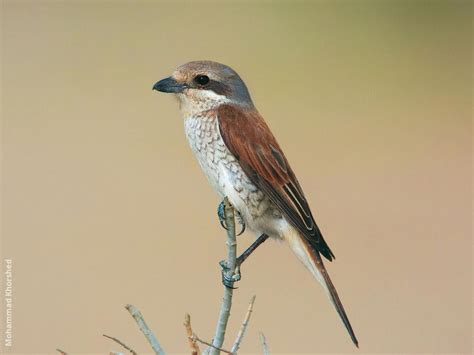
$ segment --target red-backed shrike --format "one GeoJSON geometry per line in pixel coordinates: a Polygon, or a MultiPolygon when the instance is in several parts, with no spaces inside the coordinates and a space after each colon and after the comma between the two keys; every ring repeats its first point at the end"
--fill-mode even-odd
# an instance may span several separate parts
{"type": "Polygon", "coordinates": [[[303,191],[283,152],[269,128],[255,107],[245,84],[236,72],[228,66],[210,61],[193,61],[178,67],[171,76],[156,83],[153,88],[158,91],[176,94],[179,99],[181,112],[184,119],[185,130],[188,141],[201,167],[213,188],[221,198],[227,197],[247,227],[258,236],[286,240],[298,258],[322,285],[339,314],[355,345],[359,345],[336,290],[325,268],[321,255],[331,261],[334,255],[324,239],[314,219],[303,191]]]}

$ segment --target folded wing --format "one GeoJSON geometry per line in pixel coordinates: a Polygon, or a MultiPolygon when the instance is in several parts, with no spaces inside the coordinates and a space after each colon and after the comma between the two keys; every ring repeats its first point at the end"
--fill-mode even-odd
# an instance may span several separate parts
{"type": "Polygon", "coordinates": [[[325,241],[314,219],[306,199],[296,177],[275,138],[259,113],[253,110],[246,110],[236,105],[226,104],[220,106],[217,110],[218,121],[221,135],[228,149],[232,152],[251,181],[270,199],[293,226],[298,229],[313,248],[329,260],[334,259],[334,255],[325,241]]]}

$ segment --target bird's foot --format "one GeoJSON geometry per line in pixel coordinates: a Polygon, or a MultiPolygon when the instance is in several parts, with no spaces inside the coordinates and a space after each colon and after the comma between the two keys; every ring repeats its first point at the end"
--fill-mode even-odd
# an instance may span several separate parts
{"type": "Polygon", "coordinates": [[[241,235],[245,232],[246,226],[245,222],[244,221],[242,216],[239,211],[236,211],[236,217],[237,221],[241,227],[241,231],[237,234],[236,235],[236,236],[240,236],[241,235]]]}
{"type": "Polygon", "coordinates": [[[236,289],[236,287],[234,287],[234,283],[240,281],[241,277],[240,270],[240,265],[236,265],[235,269],[231,274],[230,269],[225,260],[223,260],[219,263],[222,269],[221,274],[222,272],[222,282],[224,286],[229,288],[236,289]]]}
{"type": "Polygon", "coordinates": [[[228,230],[228,229],[225,222],[225,205],[224,201],[220,201],[222,202],[218,205],[217,212],[218,218],[221,225],[224,229],[228,230]]]}
{"type": "MultiPolygon", "coordinates": [[[[220,224],[224,229],[228,230],[225,219],[225,205],[223,200],[218,206],[217,211],[218,217],[220,224]]],[[[234,209],[237,221],[241,226],[241,231],[235,236],[239,236],[244,233],[245,229],[246,229],[246,225],[239,211],[238,211],[234,209]]]]}

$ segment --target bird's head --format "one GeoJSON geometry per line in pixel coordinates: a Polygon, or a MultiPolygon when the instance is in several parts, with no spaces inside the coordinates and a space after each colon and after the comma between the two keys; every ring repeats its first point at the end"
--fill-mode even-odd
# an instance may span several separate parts
{"type": "Polygon", "coordinates": [[[232,103],[248,107],[253,108],[253,104],[246,85],[235,71],[226,65],[210,61],[192,61],[178,67],[171,76],[161,80],[154,84],[153,89],[159,91],[167,93],[173,93],[177,95],[183,108],[187,111],[205,110],[210,109],[224,103],[232,103]]]}

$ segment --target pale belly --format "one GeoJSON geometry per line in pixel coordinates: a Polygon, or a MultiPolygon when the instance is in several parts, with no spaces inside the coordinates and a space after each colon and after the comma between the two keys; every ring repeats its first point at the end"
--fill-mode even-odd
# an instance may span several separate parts
{"type": "Polygon", "coordinates": [[[286,224],[280,213],[273,204],[249,179],[233,155],[227,148],[220,134],[216,117],[190,117],[185,119],[185,131],[189,144],[209,182],[222,199],[227,196],[232,204],[239,212],[250,230],[257,234],[265,233],[274,237],[281,237],[286,224]]]}

